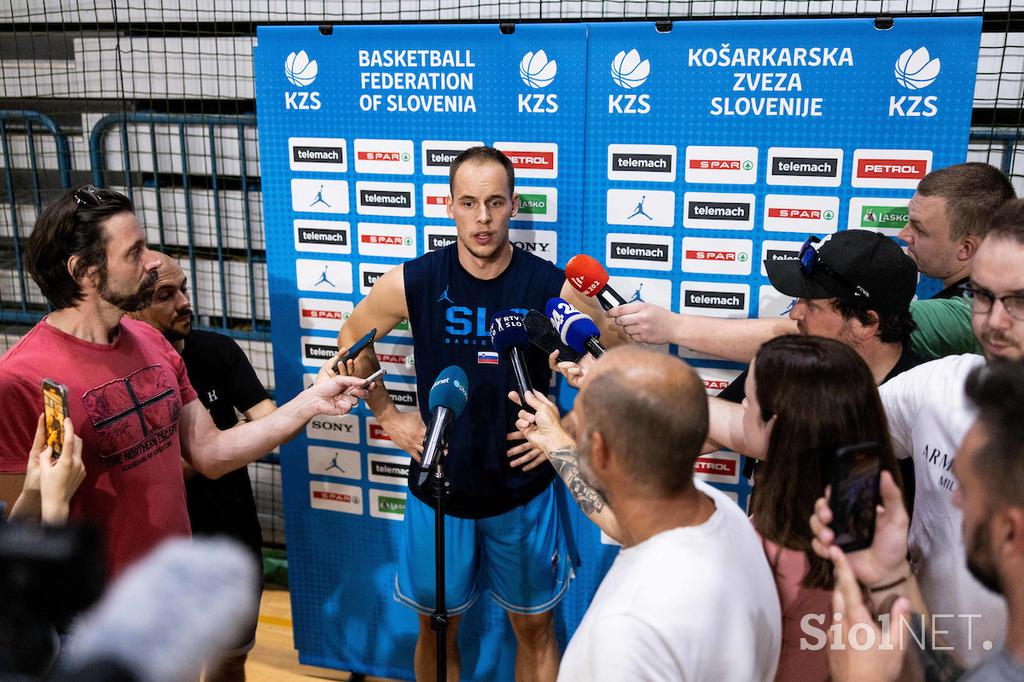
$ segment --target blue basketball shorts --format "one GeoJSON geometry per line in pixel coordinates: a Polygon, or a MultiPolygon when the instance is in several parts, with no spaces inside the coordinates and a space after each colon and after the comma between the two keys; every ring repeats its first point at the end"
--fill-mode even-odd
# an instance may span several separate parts
{"type": "MultiPolygon", "coordinates": [[[[450,615],[459,615],[471,607],[481,589],[489,588],[492,596],[505,610],[521,614],[537,614],[551,610],[563,597],[573,577],[573,568],[554,487],[557,480],[543,492],[525,504],[501,515],[480,519],[445,517],[445,576],[446,606],[450,615]]],[[[427,616],[435,609],[435,563],[434,510],[410,493],[406,501],[403,539],[401,547],[395,584],[394,599],[427,616]]]]}

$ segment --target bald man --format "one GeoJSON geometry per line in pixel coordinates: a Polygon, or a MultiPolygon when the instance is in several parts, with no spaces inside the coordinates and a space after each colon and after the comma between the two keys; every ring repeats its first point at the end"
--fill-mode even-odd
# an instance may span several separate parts
{"type": "Polygon", "coordinates": [[[562,428],[556,406],[537,390],[526,397],[535,414],[521,410],[517,426],[532,445],[545,453],[586,515],[623,547],[599,588],[564,655],[559,672],[559,680],[647,679],[771,679],[775,675],[781,638],[781,614],[772,576],[759,540],[745,514],[728,496],[692,476],[692,469],[708,431],[707,402],[703,383],[692,369],[676,357],[637,347],[618,347],[605,354],[584,376],[574,410],[579,446],[562,428]],[[729,655],[724,655],[723,641],[728,641],[729,655]]]}
{"type": "MultiPolygon", "coordinates": [[[[160,332],[182,356],[190,382],[220,430],[229,429],[237,423],[236,410],[253,422],[277,409],[244,353],[233,339],[220,334],[192,329],[192,310],[185,275],[175,259],[158,252],[158,277],[151,305],[129,316],[147,323],[160,332]]],[[[194,535],[227,535],[249,548],[258,566],[262,569],[262,535],[247,467],[242,467],[213,480],[200,474],[186,462],[182,461],[190,521],[194,535]]],[[[247,654],[254,644],[257,614],[253,614],[252,623],[239,647],[226,653],[222,661],[206,673],[205,681],[245,680],[244,665],[247,654]]]]}

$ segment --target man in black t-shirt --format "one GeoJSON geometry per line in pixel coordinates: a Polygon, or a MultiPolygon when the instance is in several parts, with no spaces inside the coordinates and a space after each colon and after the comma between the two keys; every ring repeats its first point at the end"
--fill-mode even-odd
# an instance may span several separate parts
{"type": "MultiPolygon", "coordinates": [[[[233,339],[219,334],[191,329],[192,311],[187,289],[187,279],[175,260],[160,253],[159,277],[151,305],[131,316],[149,324],[162,333],[182,356],[191,383],[219,429],[226,430],[238,423],[237,412],[241,412],[250,422],[277,409],[244,353],[233,339]]],[[[245,466],[216,479],[209,479],[182,461],[189,516],[194,535],[223,535],[236,539],[250,550],[258,566],[262,569],[262,537],[249,475],[245,466]]],[[[221,661],[206,672],[205,682],[224,682],[245,679],[244,666],[247,654],[254,644],[258,612],[252,615],[251,627],[238,647],[225,653],[221,661]]]]}

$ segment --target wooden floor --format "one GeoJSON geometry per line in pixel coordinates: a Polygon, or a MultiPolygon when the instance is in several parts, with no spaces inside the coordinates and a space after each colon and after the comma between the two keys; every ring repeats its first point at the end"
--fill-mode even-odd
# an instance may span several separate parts
{"type": "MultiPolygon", "coordinates": [[[[346,672],[298,664],[298,653],[294,648],[289,591],[269,586],[263,592],[255,646],[249,654],[246,664],[247,682],[294,682],[302,680],[348,680],[351,676],[346,672]]],[[[392,682],[383,678],[366,677],[367,682],[392,682]]]]}

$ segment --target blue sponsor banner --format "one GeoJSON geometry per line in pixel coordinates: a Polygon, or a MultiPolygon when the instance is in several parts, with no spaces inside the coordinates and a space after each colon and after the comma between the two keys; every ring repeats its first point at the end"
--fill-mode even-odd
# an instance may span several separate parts
{"type": "MultiPolygon", "coordinates": [[[[452,242],[456,230],[446,214],[447,166],[460,150],[480,142],[504,149],[516,166],[521,209],[510,230],[513,242],[560,265],[581,251],[605,263],[620,294],[680,311],[727,317],[785,315],[790,302],[770,288],[762,260],[790,257],[809,234],[821,236],[844,229],[873,229],[895,236],[905,219],[906,203],[925,172],[965,160],[980,29],[978,18],[898,19],[885,31],[869,20],[678,22],[666,33],[647,23],[519,26],[507,36],[496,26],[337,26],[327,36],[314,27],[260,27],[255,65],[276,381],[281,397],[299,392],[333,351],[339,327],[381,274],[410,258],[452,242]]],[[[345,418],[317,418],[281,452],[296,647],[303,663],[410,679],[417,618],[391,599],[409,456],[396,449],[364,406],[345,418]]],[[[459,633],[465,678],[512,680],[514,642],[503,611],[484,597],[464,616],[459,633]]],[[[572,588],[556,611],[559,639],[564,647],[616,553],[561,490],[582,562],[572,588]]],[[[406,324],[376,344],[393,400],[403,409],[416,409],[415,361],[406,324]]],[[[736,455],[721,451],[700,459],[696,471],[745,506],[749,492],[736,455]]],[[[713,394],[737,375],[737,366],[673,349],[695,364],[713,394]]],[[[935,291],[936,282],[921,281],[921,294],[935,291]]]]}

